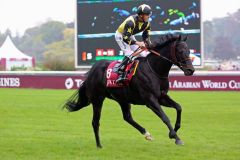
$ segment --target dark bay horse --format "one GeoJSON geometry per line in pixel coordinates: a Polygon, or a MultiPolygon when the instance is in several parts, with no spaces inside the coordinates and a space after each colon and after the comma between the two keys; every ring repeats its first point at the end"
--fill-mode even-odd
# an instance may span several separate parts
{"type": "Polygon", "coordinates": [[[103,102],[107,98],[117,101],[121,108],[124,120],[137,129],[140,133],[144,135],[147,140],[153,140],[149,132],[134,120],[131,114],[131,104],[144,105],[151,109],[166,125],[169,130],[169,139],[175,139],[176,145],[183,145],[183,141],[178,137],[177,132],[181,124],[181,114],[182,110],[180,105],[168,96],[169,84],[169,72],[173,64],[179,67],[183,71],[186,76],[192,76],[195,70],[189,57],[190,52],[186,42],[187,38],[182,39],[182,36],[167,35],[154,42],[153,45],[148,47],[148,49],[151,53],[147,57],[143,58],[144,57],[136,58],[140,61],[135,75],[127,87],[119,88],[106,88],[106,69],[111,62],[105,60],[95,63],[87,75],[86,79],[78,90],[73,96],[69,98],[64,106],[68,111],[72,112],[77,111],[91,104],[93,107],[93,115],[92,124],[96,140],[97,147],[101,148],[101,145],[99,135],[99,124],[103,102]],[[176,109],[177,115],[175,127],[173,128],[168,117],[164,112],[161,106],[170,107],[176,109]]]}

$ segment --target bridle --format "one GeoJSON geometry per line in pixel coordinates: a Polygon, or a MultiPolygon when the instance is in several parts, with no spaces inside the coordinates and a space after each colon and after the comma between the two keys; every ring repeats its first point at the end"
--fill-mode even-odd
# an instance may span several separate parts
{"type": "MultiPolygon", "coordinates": [[[[180,61],[180,63],[177,59],[177,54],[176,56],[177,52],[176,51],[177,41],[175,41],[171,47],[170,59],[164,56],[163,56],[158,52],[154,50],[150,49],[149,51],[154,54],[171,63],[177,66],[181,69],[185,68],[184,67],[188,68],[188,65],[187,65],[182,62],[185,62],[191,60],[189,57],[180,61]]],[[[182,43],[184,42],[179,42],[182,43]]]]}
{"type": "MultiPolygon", "coordinates": [[[[177,54],[176,50],[177,42],[175,41],[171,47],[170,59],[162,55],[158,52],[152,49],[149,49],[147,50],[154,54],[167,61],[172,64],[176,65],[177,66],[181,69],[183,70],[185,66],[186,69],[188,69],[188,65],[184,64],[183,62],[189,61],[190,59],[191,58],[187,58],[179,62],[178,62],[176,53],[177,54]]],[[[166,79],[169,77],[167,76],[161,76],[156,73],[152,68],[147,58],[147,64],[150,70],[154,75],[160,79],[166,79]]],[[[133,53],[133,54],[129,56],[132,56],[134,54],[138,54],[142,52],[143,51],[145,50],[140,48],[142,47],[138,47],[133,53]]],[[[182,43],[184,42],[179,42],[182,43]]]]}

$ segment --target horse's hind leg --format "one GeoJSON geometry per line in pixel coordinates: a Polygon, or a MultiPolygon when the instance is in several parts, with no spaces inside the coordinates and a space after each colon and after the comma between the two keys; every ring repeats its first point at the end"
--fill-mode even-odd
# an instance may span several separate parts
{"type": "Polygon", "coordinates": [[[144,135],[146,140],[153,140],[153,139],[150,134],[150,133],[145,130],[145,128],[144,128],[138,124],[138,123],[133,120],[131,112],[131,105],[127,103],[118,102],[120,103],[118,104],[120,104],[123,115],[124,120],[137,129],[140,133],[144,135]]]}
{"type": "Polygon", "coordinates": [[[98,148],[102,148],[100,141],[99,133],[99,129],[100,123],[99,123],[101,115],[102,106],[104,99],[105,98],[98,99],[100,98],[96,99],[95,99],[93,103],[92,101],[93,109],[93,115],[92,124],[95,136],[96,142],[96,144],[98,148]]]}
{"type": "Polygon", "coordinates": [[[164,96],[159,99],[159,103],[164,106],[172,108],[175,108],[177,112],[177,116],[174,130],[175,130],[176,133],[179,129],[181,125],[181,117],[182,109],[180,105],[169,97],[170,96],[166,95],[164,96]]]}

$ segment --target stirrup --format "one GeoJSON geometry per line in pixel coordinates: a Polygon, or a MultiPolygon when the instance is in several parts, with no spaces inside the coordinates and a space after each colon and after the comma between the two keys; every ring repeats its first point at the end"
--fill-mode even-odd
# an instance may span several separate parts
{"type": "Polygon", "coordinates": [[[127,80],[128,80],[127,75],[127,73],[125,72],[121,74],[120,74],[117,80],[116,81],[117,84],[120,84],[127,80]]]}
{"type": "Polygon", "coordinates": [[[116,83],[119,84],[124,84],[125,81],[129,79],[126,78],[120,78],[116,80],[116,83]]]}

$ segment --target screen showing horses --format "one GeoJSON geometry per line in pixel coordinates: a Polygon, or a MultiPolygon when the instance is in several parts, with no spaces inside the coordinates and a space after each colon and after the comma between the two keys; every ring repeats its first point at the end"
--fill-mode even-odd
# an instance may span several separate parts
{"type": "MultiPolygon", "coordinates": [[[[162,35],[171,34],[177,34],[188,35],[188,43],[190,51],[190,55],[194,66],[202,66],[201,35],[201,5],[200,0],[133,0],[119,0],[89,1],[77,0],[77,30],[76,63],[76,67],[89,67],[97,61],[104,59],[111,60],[121,60],[124,55],[120,49],[114,38],[116,30],[123,21],[128,17],[135,14],[139,5],[144,3],[149,5],[152,7],[153,13],[150,18],[151,26],[151,41],[162,35]]],[[[141,33],[135,36],[137,40],[141,41],[141,33]]]]}

